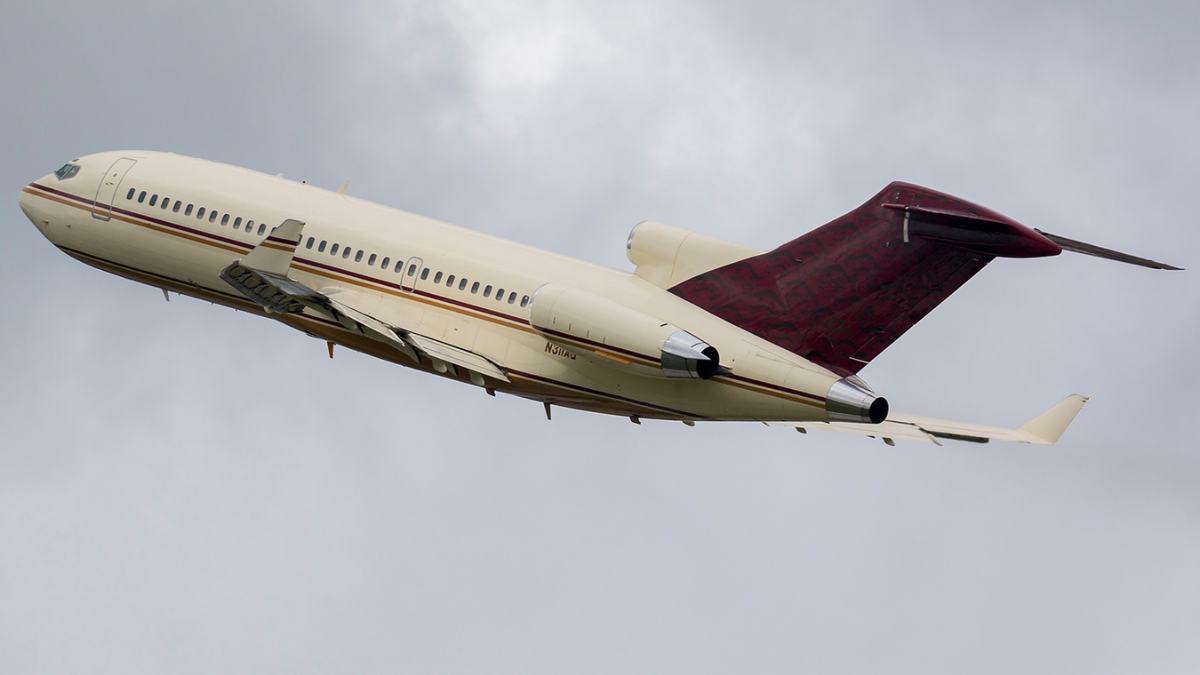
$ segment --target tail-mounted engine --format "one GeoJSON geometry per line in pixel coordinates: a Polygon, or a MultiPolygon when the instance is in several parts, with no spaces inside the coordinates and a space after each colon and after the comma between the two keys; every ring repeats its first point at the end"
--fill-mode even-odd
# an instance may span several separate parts
{"type": "Polygon", "coordinates": [[[720,370],[718,350],[687,331],[633,309],[579,289],[548,283],[539,288],[532,297],[530,321],[532,327],[551,341],[577,352],[589,352],[627,366],[645,368],[648,374],[662,377],[708,379],[720,370]]]}

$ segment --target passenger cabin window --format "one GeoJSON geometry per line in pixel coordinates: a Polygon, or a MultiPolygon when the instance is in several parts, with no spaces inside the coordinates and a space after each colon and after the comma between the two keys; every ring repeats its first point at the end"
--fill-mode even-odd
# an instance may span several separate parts
{"type": "Polygon", "coordinates": [[[245,228],[248,233],[254,226],[254,221],[252,220],[248,220],[245,225],[245,228]]]}
{"type": "Polygon", "coordinates": [[[490,284],[485,286],[484,290],[483,295],[485,298],[489,298],[492,290],[492,286],[490,284]]]}
{"type": "Polygon", "coordinates": [[[221,221],[221,226],[227,226],[230,220],[230,215],[227,213],[222,216],[221,221]]]}
{"type": "Polygon", "coordinates": [[[508,304],[514,304],[515,300],[516,300],[517,294],[514,292],[510,292],[507,301],[508,304]]]}
{"type": "Polygon", "coordinates": [[[374,266],[377,256],[374,252],[368,257],[368,263],[367,261],[368,266],[374,266]]]}
{"type": "Polygon", "coordinates": [[[182,205],[182,203],[180,200],[176,200],[172,208],[172,212],[177,213],[179,212],[182,205]]]}
{"type": "Polygon", "coordinates": [[[480,282],[474,282],[471,287],[470,293],[475,294],[478,292],[480,286],[480,282]]]}
{"type": "Polygon", "coordinates": [[[461,291],[465,289],[468,282],[468,278],[463,278],[459,280],[458,290],[460,290],[461,291]]]}
{"type": "Polygon", "coordinates": [[[242,218],[240,217],[235,217],[233,225],[233,229],[240,229],[242,222],[242,218]]]}
{"type": "Polygon", "coordinates": [[[453,287],[455,279],[455,275],[452,274],[447,277],[446,284],[447,288],[449,288],[453,287]]]}
{"type": "Polygon", "coordinates": [[[521,307],[526,307],[529,303],[530,299],[529,296],[525,295],[526,296],[522,296],[520,304],[521,307]]]}
{"type": "Polygon", "coordinates": [[[389,267],[390,259],[389,257],[384,257],[381,262],[381,268],[385,270],[389,267]]]}
{"type": "Polygon", "coordinates": [[[144,190],[139,193],[139,194],[137,199],[138,203],[143,203],[147,194],[144,190]]]}
{"type": "Polygon", "coordinates": [[[260,235],[264,234],[266,228],[265,223],[260,223],[259,226],[258,230],[258,234],[260,235]]]}
{"type": "Polygon", "coordinates": [[[312,236],[308,237],[306,243],[305,248],[311,250],[313,247],[315,239],[312,236]]]}
{"type": "Polygon", "coordinates": [[[500,288],[501,289],[498,289],[496,293],[496,297],[497,301],[502,302],[504,298],[504,289],[500,288]]]}
{"type": "Polygon", "coordinates": [[[215,223],[218,214],[219,213],[214,210],[210,212],[209,217],[208,219],[210,223],[215,223]]]}
{"type": "Polygon", "coordinates": [[[171,200],[169,198],[165,197],[164,197],[161,202],[161,209],[164,210],[168,209],[171,200]]]}
{"type": "Polygon", "coordinates": [[[443,273],[439,271],[435,274],[434,279],[434,283],[440,283],[443,276],[443,273]]]}
{"type": "Polygon", "coordinates": [[[331,255],[335,255],[337,254],[339,249],[339,244],[337,243],[333,243],[330,250],[331,255]]]}
{"type": "Polygon", "coordinates": [[[200,207],[197,212],[196,217],[201,220],[204,218],[206,211],[206,207],[200,207]]]}
{"type": "Polygon", "coordinates": [[[185,211],[185,215],[189,217],[192,213],[193,209],[193,204],[189,203],[186,208],[185,211]]]}
{"type": "Polygon", "coordinates": [[[427,267],[422,270],[420,277],[421,280],[426,280],[428,277],[430,271],[427,267]]]}
{"type": "Polygon", "coordinates": [[[414,263],[409,265],[407,272],[407,276],[411,277],[415,276],[416,268],[417,270],[417,265],[414,263]]]}
{"type": "Polygon", "coordinates": [[[394,272],[399,273],[403,270],[403,260],[398,259],[395,264],[394,272]]]}
{"type": "Polygon", "coordinates": [[[150,198],[148,205],[152,207],[156,205],[158,199],[158,195],[157,194],[153,194],[150,198]]]}
{"type": "Polygon", "coordinates": [[[126,198],[128,200],[132,200],[136,191],[136,189],[134,188],[130,188],[127,193],[126,198]]]}
{"type": "Polygon", "coordinates": [[[364,254],[362,250],[358,250],[355,255],[354,259],[356,263],[361,262],[364,254]]]}
{"type": "Polygon", "coordinates": [[[321,240],[318,246],[318,252],[324,252],[326,248],[327,242],[327,240],[321,240]]]}
{"type": "Polygon", "coordinates": [[[343,259],[347,259],[349,258],[352,251],[353,250],[349,247],[345,247],[342,255],[343,259]]]}

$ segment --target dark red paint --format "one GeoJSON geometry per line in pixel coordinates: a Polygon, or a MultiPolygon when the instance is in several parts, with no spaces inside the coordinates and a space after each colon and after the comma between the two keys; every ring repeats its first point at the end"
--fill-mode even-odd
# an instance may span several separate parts
{"type": "Polygon", "coordinates": [[[894,182],[860,207],[772,251],[707,272],[671,288],[671,292],[740,327],[844,376],[856,373],[995,257],[1032,257],[1056,255],[1063,249],[1041,234],[991,210],[941,192],[908,183],[894,182]]]}

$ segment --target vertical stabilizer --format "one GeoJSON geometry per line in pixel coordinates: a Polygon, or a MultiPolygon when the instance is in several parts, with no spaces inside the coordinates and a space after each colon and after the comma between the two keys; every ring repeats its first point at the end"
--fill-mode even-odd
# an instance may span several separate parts
{"type": "Polygon", "coordinates": [[[855,374],[995,257],[1039,257],[1059,254],[1062,249],[1044,236],[1000,214],[957,197],[912,184],[894,182],[858,208],[774,250],[705,272],[670,288],[671,292],[719,317],[844,376],[855,374]]]}

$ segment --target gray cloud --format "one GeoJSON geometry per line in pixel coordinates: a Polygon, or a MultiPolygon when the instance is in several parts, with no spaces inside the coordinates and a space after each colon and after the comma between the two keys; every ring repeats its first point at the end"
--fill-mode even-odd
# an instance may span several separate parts
{"type": "MultiPolygon", "coordinates": [[[[1158,274],[1080,258],[996,262],[863,372],[900,409],[1003,424],[1017,422],[1074,389],[1096,396],[1060,445],[1049,449],[1003,446],[928,448],[790,433],[749,425],[642,424],[563,411],[546,424],[538,404],[463,388],[341,350],[330,363],[320,343],[266,321],[184,298],[165,305],[158,292],[84,267],[55,251],[10,205],[0,282],[9,292],[0,398],[0,670],[7,672],[865,672],[1193,672],[1200,661],[1200,540],[1199,465],[1189,438],[1197,399],[1197,284],[1194,273],[1158,274]],[[287,406],[253,395],[262,386],[285,394],[287,406]]],[[[11,7],[4,25],[4,182],[12,190],[78,154],[116,147],[167,148],[333,185],[348,177],[357,195],[622,268],[624,236],[635,222],[650,217],[766,249],[852,208],[893,178],[916,180],[990,205],[1031,225],[1196,268],[1192,194],[1198,181],[1196,8],[1183,3],[1137,8],[1115,4],[904,5],[445,3],[122,5],[73,2],[11,7]]]]}

